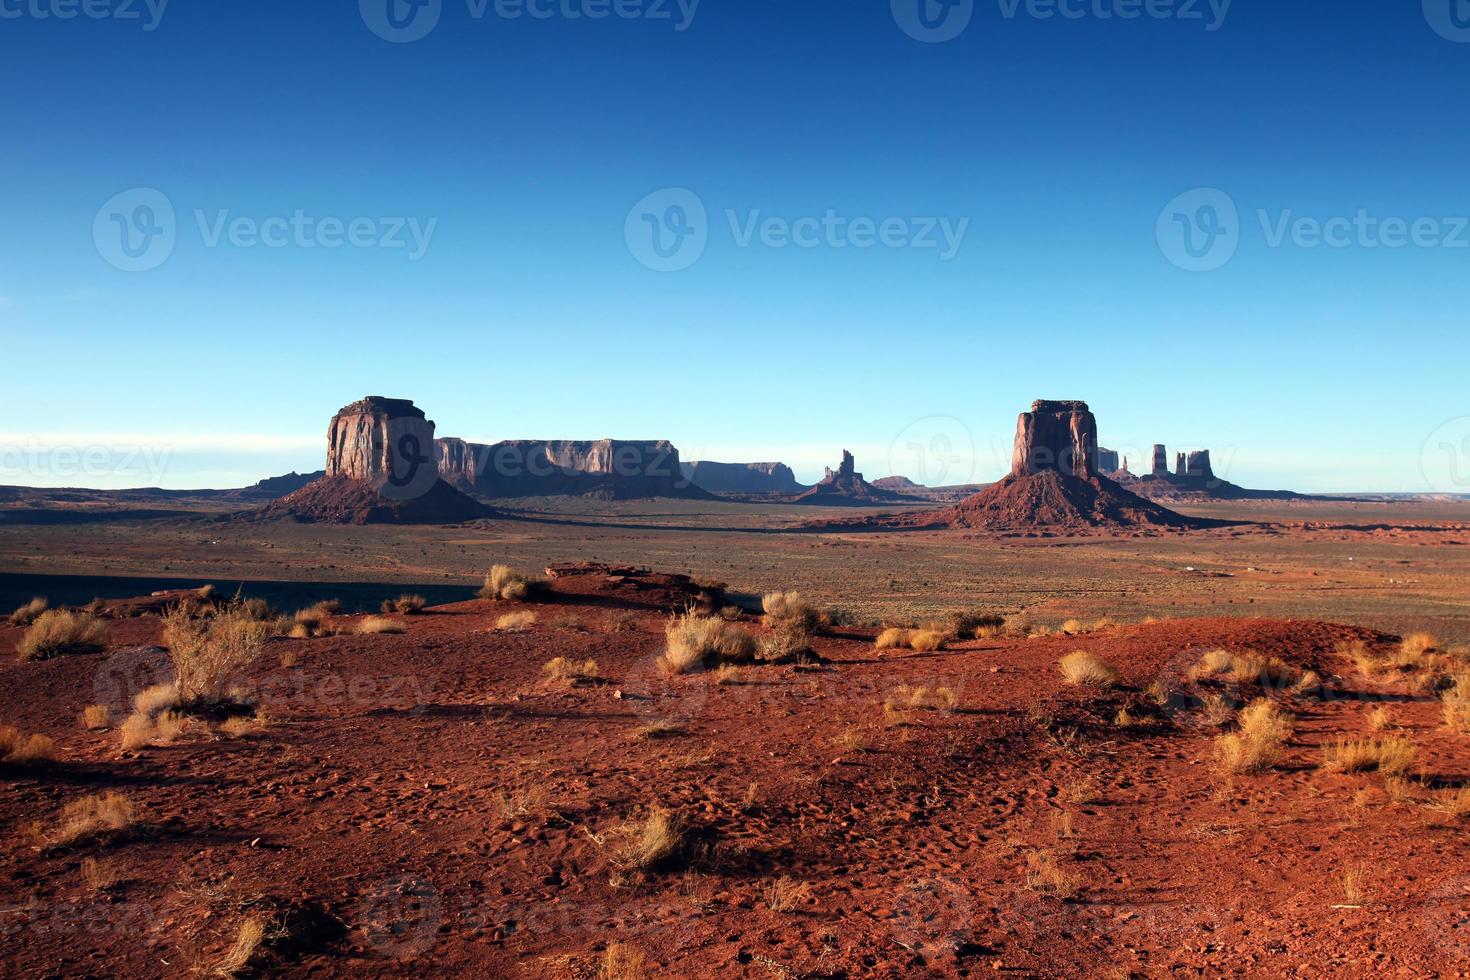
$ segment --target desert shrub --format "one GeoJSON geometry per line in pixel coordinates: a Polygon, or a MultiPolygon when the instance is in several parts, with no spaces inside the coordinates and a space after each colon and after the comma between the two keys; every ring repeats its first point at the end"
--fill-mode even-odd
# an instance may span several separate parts
{"type": "Polygon", "coordinates": [[[1442,822],[1450,823],[1461,822],[1470,822],[1470,786],[1463,786],[1447,792],[1429,804],[1429,809],[1440,818],[1442,822]]]}
{"type": "Polygon", "coordinates": [[[611,633],[638,632],[638,617],[630,611],[620,611],[609,615],[607,622],[607,631],[611,633]]]}
{"type": "Polygon", "coordinates": [[[942,686],[935,689],[933,703],[935,707],[947,713],[953,713],[959,710],[959,697],[953,689],[946,686],[942,686]]]}
{"type": "Polygon", "coordinates": [[[104,730],[111,726],[111,711],[107,705],[95,704],[85,707],[80,716],[80,722],[82,727],[90,731],[104,730]]]}
{"type": "Polygon", "coordinates": [[[397,621],[379,616],[369,616],[358,622],[357,633],[366,635],[379,634],[402,634],[406,632],[406,627],[397,621]]]}
{"type": "Polygon", "coordinates": [[[88,614],[79,614],[64,610],[50,610],[42,613],[35,619],[16,648],[20,659],[26,661],[44,659],[63,654],[95,652],[106,648],[110,631],[105,623],[88,614]]]}
{"type": "Polygon", "coordinates": [[[506,565],[493,565],[486,577],[484,583],[478,594],[480,598],[514,601],[524,601],[549,591],[549,582],[543,578],[528,575],[506,565]]]}
{"type": "Polygon", "coordinates": [[[743,674],[740,668],[729,664],[725,664],[716,668],[711,676],[717,686],[730,686],[739,683],[743,674]]]}
{"type": "Polygon", "coordinates": [[[118,836],[134,825],[138,819],[138,809],[130,798],[120,793],[110,791],[81,798],[66,805],[60,813],[57,824],[51,831],[42,834],[42,843],[48,849],[62,848],[86,841],[107,839],[118,836]]]}
{"type": "Polygon", "coordinates": [[[776,624],[770,634],[761,638],[759,642],[758,659],[772,663],[787,663],[806,660],[814,654],[811,644],[811,634],[797,621],[787,621],[776,624]]]}
{"type": "Polygon", "coordinates": [[[427,601],[423,596],[417,595],[405,594],[393,599],[385,599],[381,605],[380,611],[385,614],[416,615],[422,613],[427,606],[427,601]]]}
{"type": "Polygon", "coordinates": [[[1214,650],[1205,654],[1188,675],[1191,681],[1220,678],[1239,684],[1277,687],[1282,688],[1297,683],[1302,675],[1300,671],[1276,657],[1268,657],[1253,653],[1238,653],[1222,650],[1214,650]]]}
{"type": "Polygon", "coordinates": [[[1218,736],[1215,743],[1215,758],[1220,768],[1228,774],[1248,774],[1264,772],[1278,764],[1284,754],[1284,744],[1294,728],[1294,719],[1269,700],[1262,698],[1252,702],[1241,711],[1239,717],[1239,731],[1218,736]]]}
{"type": "Polygon", "coordinates": [[[535,623],[537,618],[535,613],[527,611],[520,611],[499,616],[496,622],[495,629],[499,631],[510,632],[522,632],[535,623]]]}
{"type": "Polygon", "coordinates": [[[762,599],[765,626],[776,628],[794,629],[807,633],[814,632],[822,626],[824,618],[821,612],[802,598],[798,592],[792,591],[766,593],[762,599]]]}
{"type": "Polygon", "coordinates": [[[1261,698],[1253,701],[1240,711],[1239,722],[1241,731],[1247,738],[1280,742],[1285,742],[1294,730],[1294,718],[1269,699],[1261,698]]]}
{"type": "Polygon", "coordinates": [[[1423,632],[1417,632],[1405,636],[1401,639],[1398,653],[1404,660],[1409,661],[1417,660],[1425,654],[1438,648],[1438,640],[1431,634],[1423,632]]]}
{"type": "Polygon", "coordinates": [[[958,638],[969,636],[979,637],[982,630],[989,636],[997,635],[1004,627],[1004,618],[991,613],[972,610],[963,610],[950,613],[948,619],[948,633],[953,637],[958,638]]]}
{"type": "Polygon", "coordinates": [[[592,659],[580,661],[563,657],[556,657],[543,665],[543,672],[549,680],[576,683],[585,683],[599,680],[601,676],[597,661],[592,659]]]}
{"type": "Polygon", "coordinates": [[[8,618],[10,625],[21,627],[28,627],[38,619],[50,607],[47,598],[36,597],[10,614],[8,618]]]}
{"type": "Polygon", "coordinates": [[[807,903],[811,897],[811,888],[808,882],[800,882],[788,876],[783,875],[769,883],[765,890],[765,903],[773,913],[785,913],[807,903]]]}
{"type": "Polygon", "coordinates": [[[129,751],[143,748],[152,744],[154,727],[152,716],[141,712],[136,712],[125,720],[120,730],[122,750],[129,751]]]}
{"type": "Polygon", "coordinates": [[[647,975],[647,958],[641,951],[625,943],[616,942],[610,943],[595,967],[595,980],[644,980],[647,975]]]}
{"type": "Polygon", "coordinates": [[[251,915],[243,919],[237,928],[235,940],[214,969],[214,975],[224,977],[233,977],[246,970],[266,937],[267,921],[263,916],[251,915]]]}
{"type": "Polygon", "coordinates": [[[80,867],[82,877],[87,888],[95,892],[105,892],[110,891],[126,880],[125,874],[117,864],[111,861],[89,857],[82,860],[80,867]]]}
{"type": "Polygon", "coordinates": [[[1085,651],[1077,651],[1063,657],[1059,664],[1064,680],[1070,685],[1099,688],[1107,688],[1115,686],[1118,681],[1118,675],[1115,669],[1100,658],[1085,651]]]}
{"type": "Polygon", "coordinates": [[[1470,671],[1456,675],[1452,686],[1441,694],[1443,716],[1446,726],[1460,732],[1470,734],[1470,671]]]}
{"type": "Polygon", "coordinates": [[[882,631],[875,640],[876,649],[911,649],[918,652],[927,652],[941,649],[948,638],[945,629],[925,627],[918,629],[889,628],[882,631]]]}
{"type": "Polygon", "coordinates": [[[55,745],[53,740],[47,736],[36,734],[26,734],[11,726],[0,726],[0,762],[20,764],[31,764],[51,761],[55,760],[55,745]]]}
{"type": "Polygon", "coordinates": [[[745,630],[716,617],[703,615],[691,610],[669,618],[665,626],[666,647],[661,660],[661,667],[670,674],[684,674],[722,663],[747,663],[754,658],[759,646],[753,636],[745,630]]]}
{"type": "Polygon", "coordinates": [[[236,610],[230,610],[211,620],[196,620],[177,608],[164,615],[164,637],[175,672],[179,702],[185,709],[197,710],[224,705],[229,699],[229,688],[260,654],[270,633],[268,625],[247,618],[236,610]]]}
{"type": "Polygon", "coordinates": [[[1205,723],[1218,727],[1226,724],[1234,717],[1235,707],[1235,702],[1217,693],[1208,693],[1199,700],[1205,723]]]}
{"type": "Polygon", "coordinates": [[[237,598],[233,604],[242,617],[257,621],[268,621],[275,618],[275,612],[266,600],[259,598],[237,598]]]}
{"type": "Polygon", "coordinates": [[[642,818],[631,821],[618,830],[623,842],[614,855],[616,862],[624,867],[647,871],[657,870],[671,866],[681,857],[688,838],[687,826],[681,818],[665,809],[655,806],[642,818]]]}
{"type": "Polygon", "coordinates": [[[1049,851],[1032,851],[1027,854],[1027,866],[1025,881],[1027,888],[1038,893],[1061,899],[1070,899],[1078,893],[1078,883],[1076,878],[1062,867],[1055,854],[1049,851]]]}
{"type": "Polygon", "coordinates": [[[1367,739],[1339,739],[1324,747],[1324,764],[1328,769],[1341,772],[1356,772],[1377,771],[1388,776],[1403,776],[1411,771],[1417,758],[1417,747],[1406,738],[1395,736],[1367,739]]]}
{"type": "Polygon", "coordinates": [[[579,616],[571,613],[564,613],[553,618],[550,623],[551,628],[561,631],[581,632],[586,630],[584,622],[579,616]]]}
{"type": "Polygon", "coordinates": [[[134,707],[136,712],[150,718],[162,711],[176,708],[180,701],[179,690],[177,684],[162,684],[150,686],[134,697],[134,707]]]}
{"type": "Polygon", "coordinates": [[[661,719],[650,722],[635,731],[635,737],[646,740],[658,740],[685,735],[685,730],[675,722],[661,719]]]}

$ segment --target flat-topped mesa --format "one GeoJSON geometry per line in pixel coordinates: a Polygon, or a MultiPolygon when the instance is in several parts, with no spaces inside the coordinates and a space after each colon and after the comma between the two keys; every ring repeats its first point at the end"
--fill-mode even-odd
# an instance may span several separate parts
{"type": "Polygon", "coordinates": [[[509,440],[491,444],[479,444],[453,438],[440,438],[435,445],[439,474],[457,488],[484,497],[518,497],[536,495],[597,495],[619,499],[649,498],[658,496],[703,497],[705,492],[690,484],[682,469],[678,449],[666,440],[509,440]]]}
{"type": "Polygon", "coordinates": [[[411,400],[369,396],[340,409],[329,425],[326,471],[328,477],[342,477],[376,483],[413,481],[422,466],[433,470],[434,425],[411,400]]]}
{"type": "Polygon", "coordinates": [[[1039,400],[1033,403],[1031,411],[1019,416],[1013,452],[1011,476],[1024,476],[1052,470],[1086,479],[1093,476],[1097,451],[1097,423],[1086,402],[1074,400],[1039,400]]]}

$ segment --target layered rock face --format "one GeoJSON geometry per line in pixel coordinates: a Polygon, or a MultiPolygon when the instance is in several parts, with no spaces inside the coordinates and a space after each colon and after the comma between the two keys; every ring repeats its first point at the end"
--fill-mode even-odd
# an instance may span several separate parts
{"type": "Polygon", "coordinates": [[[489,509],[465,496],[438,477],[434,445],[434,424],[409,400],[369,396],[342,408],[330,421],[325,475],[266,507],[256,515],[262,518],[287,518],[303,522],[366,524],[377,523],[418,524],[457,523],[493,514],[489,509]]]}
{"type": "Polygon", "coordinates": [[[716,493],[795,493],[804,489],[789,466],[781,462],[728,463],[696,461],[680,465],[686,480],[708,491],[716,493]]]}
{"type": "Polygon", "coordinates": [[[1163,444],[1155,444],[1153,447],[1151,473],[1155,476],[1168,476],[1167,455],[1166,446],[1163,444]]]}
{"type": "Polygon", "coordinates": [[[1052,470],[1084,478],[1093,477],[1097,450],[1097,426],[1095,418],[1084,401],[1037,400],[1030,411],[1019,416],[1012,460],[1011,476],[1024,476],[1052,470]]]}
{"type": "Polygon", "coordinates": [[[434,424],[409,400],[369,396],[340,409],[329,425],[326,476],[338,476],[370,482],[411,481],[418,478],[418,469],[433,462],[434,424]]]}
{"type": "Polygon", "coordinates": [[[452,484],[475,496],[488,498],[548,495],[590,495],[613,499],[633,499],[655,497],[701,497],[707,495],[685,477],[677,448],[665,440],[636,441],[618,440],[575,441],[515,440],[483,445],[452,438],[438,439],[435,454],[438,473],[452,484]]]}

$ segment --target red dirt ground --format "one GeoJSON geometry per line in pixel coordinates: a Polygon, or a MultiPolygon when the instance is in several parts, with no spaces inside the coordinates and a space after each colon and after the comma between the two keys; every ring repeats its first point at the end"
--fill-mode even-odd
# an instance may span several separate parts
{"type": "MultiPolygon", "coordinates": [[[[605,594],[597,577],[560,579],[552,603],[467,602],[400,619],[407,634],[272,640],[250,676],[271,722],[244,738],[194,732],[169,745],[122,753],[117,732],[86,733],[76,720],[84,705],[108,701],[119,718],[133,693],[167,673],[157,616],[114,621],[111,652],[0,666],[7,697],[1,721],[56,738],[60,761],[45,768],[5,767],[3,872],[4,975],[173,976],[219,959],[243,915],[266,911],[279,923],[256,966],[279,975],[592,977],[608,943],[626,943],[645,957],[648,976],[832,977],[1140,975],[1470,975],[1470,868],[1464,859],[1469,823],[1439,826],[1425,803],[1470,778],[1470,743],[1441,724],[1438,700],[1403,683],[1369,684],[1331,651],[1342,640],[1388,643],[1388,637],[1321,623],[1215,618],[1106,628],[1085,635],[967,641],[938,652],[875,651],[870,630],[818,638],[819,666],[750,666],[728,687],[701,675],[665,680],[655,667],[665,617],[654,596],[605,594]],[[1192,706],[1161,711],[1143,691],[1152,679],[1181,677],[1205,650],[1252,649],[1337,678],[1330,698],[1278,696],[1299,719],[1285,762],[1265,775],[1223,778],[1210,763],[1214,730],[1192,706]],[[1425,780],[1396,802],[1379,775],[1338,775],[1319,768],[1324,741],[1369,733],[1367,714],[1380,703],[1419,748],[1425,780]],[[64,803],[100,789],[121,789],[147,809],[147,828],[116,841],[40,852],[25,827],[51,823],[64,803]],[[618,872],[611,860],[619,825],[654,804],[679,812],[707,851],[693,866],[651,873],[618,872]],[[1125,687],[1097,696],[1061,684],[1057,659],[1082,648],[1117,666],[1125,687]],[[887,725],[881,702],[900,685],[952,688],[960,710],[912,710],[887,725]],[[1050,852],[1079,888],[1067,901],[1026,887],[1027,853],[1050,852]],[[554,656],[596,658],[609,684],[574,688],[543,680],[541,665],[554,656]],[[107,857],[127,873],[112,893],[88,892],[78,870],[83,857],[107,857]],[[772,911],[767,897],[783,875],[807,887],[789,911],[772,911]],[[539,621],[524,633],[487,632],[501,614],[532,610],[539,621]],[[672,737],[638,737],[651,721],[673,722],[672,737]],[[1343,877],[1360,869],[1363,894],[1348,901],[1343,877]],[[1112,724],[1121,705],[1140,719],[1130,728],[1112,724]],[[841,745],[843,732],[861,733],[867,746],[841,745]]],[[[22,631],[0,625],[0,647],[9,648],[22,631]]]]}

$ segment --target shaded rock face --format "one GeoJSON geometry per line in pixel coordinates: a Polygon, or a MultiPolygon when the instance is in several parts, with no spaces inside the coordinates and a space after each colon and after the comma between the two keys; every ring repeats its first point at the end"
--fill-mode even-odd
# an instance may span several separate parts
{"type": "Polygon", "coordinates": [[[861,474],[857,474],[855,468],[855,458],[850,452],[844,449],[842,453],[842,458],[838,470],[834,472],[830,467],[824,468],[824,483],[829,483],[841,481],[850,481],[855,477],[861,481],[861,474]]]}
{"type": "Polygon", "coordinates": [[[855,467],[855,458],[845,449],[837,471],[826,467],[824,479],[811,488],[793,498],[790,502],[801,504],[823,504],[836,506],[868,504],[911,500],[903,495],[868,483],[855,467]]]}
{"type": "Polygon", "coordinates": [[[1097,451],[1096,467],[1099,472],[1107,474],[1119,471],[1120,467],[1118,451],[1099,447],[1097,451]]]}
{"type": "Polygon", "coordinates": [[[440,480],[436,467],[433,423],[408,400],[369,396],[342,408],[329,423],[326,474],[260,510],[255,516],[261,519],[288,519],[304,522],[351,524],[449,524],[491,516],[492,511],[440,480]]]}
{"type": "Polygon", "coordinates": [[[591,495],[614,499],[705,496],[704,491],[689,482],[681,465],[678,450],[665,440],[639,441],[614,440],[578,441],[515,440],[489,444],[472,443],[459,439],[438,439],[435,450],[437,471],[445,480],[465,491],[481,497],[516,497],[546,495],[591,495]]]}
{"type": "Polygon", "coordinates": [[[789,466],[781,462],[728,463],[704,461],[680,464],[686,480],[710,492],[745,493],[793,493],[804,489],[789,466]]]}
{"type": "Polygon", "coordinates": [[[1097,451],[1097,426],[1095,418],[1084,401],[1037,400],[1030,411],[1019,416],[1012,460],[1011,476],[1024,476],[1054,470],[1067,475],[1089,478],[1093,476],[1097,451]]]}
{"type": "Polygon", "coordinates": [[[1155,444],[1153,447],[1151,473],[1156,476],[1164,476],[1168,475],[1167,459],[1167,452],[1165,444],[1155,444]]]}
{"type": "Polygon", "coordinates": [[[1202,480],[1211,480],[1214,476],[1212,469],[1209,450],[1191,451],[1186,458],[1186,475],[1191,478],[1202,480]]]}
{"type": "Polygon", "coordinates": [[[431,487],[437,476],[434,460],[434,424],[409,400],[369,396],[342,408],[331,421],[328,434],[327,477],[340,477],[367,482],[393,496],[403,499],[420,495],[431,487]]]}

